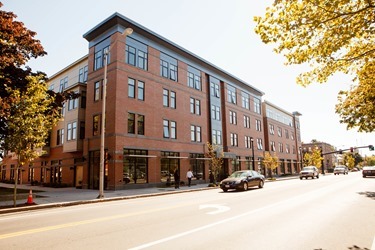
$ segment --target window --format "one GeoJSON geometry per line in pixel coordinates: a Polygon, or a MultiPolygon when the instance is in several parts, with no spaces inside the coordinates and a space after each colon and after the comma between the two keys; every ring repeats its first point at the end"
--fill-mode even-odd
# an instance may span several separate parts
{"type": "Polygon", "coordinates": [[[128,133],[131,134],[135,134],[135,114],[133,113],[128,113],[128,133]]]}
{"type": "Polygon", "coordinates": [[[201,72],[198,70],[190,66],[188,66],[188,75],[187,73],[188,79],[188,86],[197,90],[201,90],[201,72]]]}
{"type": "Polygon", "coordinates": [[[245,115],[244,115],[244,127],[246,128],[250,128],[250,117],[245,115]]]}
{"type": "Polygon", "coordinates": [[[139,68],[147,71],[148,69],[148,46],[128,36],[126,39],[126,63],[139,68]]]}
{"type": "Polygon", "coordinates": [[[222,144],[222,140],[221,131],[217,130],[212,130],[212,140],[213,144],[217,145],[221,145],[222,144]]]}
{"type": "Polygon", "coordinates": [[[126,62],[131,65],[136,66],[136,49],[133,47],[129,45],[126,45],[126,62]]]}
{"type": "Polygon", "coordinates": [[[251,137],[249,136],[245,136],[245,148],[251,148],[251,137]]]}
{"type": "Polygon", "coordinates": [[[88,78],[88,67],[87,65],[85,66],[84,67],[79,69],[79,82],[82,83],[86,83],[88,78]]]}
{"type": "Polygon", "coordinates": [[[289,132],[286,128],[285,130],[285,136],[288,140],[289,138],[289,132]]]}
{"type": "Polygon", "coordinates": [[[165,89],[163,89],[163,106],[165,107],[169,107],[169,91],[165,89]]]}
{"type": "Polygon", "coordinates": [[[191,125],[191,141],[194,142],[201,142],[201,127],[199,126],[191,125]]]}
{"type": "Polygon", "coordinates": [[[254,112],[260,114],[261,114],[261,107],[260,100],[256,98],[254,98],[254,112]]]}
{"type": "Polygon", "coordinates": [[[274,141],[271,141],[271,151],[275,152],[276,150],[276,145],[274,141]]]}
{"type": "MultiPolygon", "coordinates": [[[[96,48],[94,62],[94,70],[97,70],[103,67],[104,65],[104,53],[105,55],[106,51],[109,51],[109,46],[107,46],[103,48],[96,48]]],[[[109,64],[110,60],[109,56],[111,56],[108,53],[107,60],[107,64],[109,64]]]]}
{"type": "Polygon", "coordinates": [[[172,91],[170,93],[170,107],[174,109],[176,108],[176,93],[172,91]]]}
{"type": "Polygon", "coordinates": [[[60,80],[59,91],[61,94],[66,88],[67,90],[68,84],[68,77],[66,77],[60,80]]]}
{"type": "Polygon", "coordinates": [[[99,101],[100,97],[100,81],[96,82],[95,81],[94,88],[94,101],[99,101]]]}
{"type": "Polygon", "coordinates": [[[173,121],[163,120],[163,137],[166,138],[177,139],[177,126],[176,122],[173,121]]]}
{"type": "Polygon", "coordinates": [[[138,81],[138,90],[137,97],[138,95],[138,100],[144,101],[145,97],[145,83],[141,81],[138,81]]]}
{"type": "Polygon", "coordinates": [[[142,69],[147,71],[147,67],[148,55],[146,52],[139,50],[138,51],[138,67],[142,69]]]}
{"type": "Polygon", "coordinates": [[[61,129],[57,130],[57,143],[55,144],[59,145],[62,145],[64,142],[64,129],[61,129]]]}
{"type": "Polygon", "coordinates": [[[286,153],[290,154],[288,153],[290,153],[290,148],[289,144],[284,145],[287,147],[285,147],[286,153]]]}
{"type": "Polygon", "coordinates": [[[235,104],[237,103],[236,96],[236,89],[234,87],[230,86],[228,86],[228,102],[235,104]]]}
{"type": "MultiPolygon", "coordinates": [[[[78,108],[78,98],[74,98],[76,99],[70,99],[68,102],[68,111],[78,108]]],[[[79,92],[75,92],[76,94],[79,92]]]]}
{"type": "Polygon", "coordinates": [[[170,107],[174,109],[176,108],[176,92],[163,89],[163,106],[166,107],[170,107]]]}
{"type": "Polygon", "coordinates": [[[217,105],[212,105],[211,115],[213,120],[220,120],[220,107],[216,106],[217,105]]]}
{"type": "Polygon", "coordinates": [[[291,140],[294,140],[294,135],[292,131],[291,134],[291,140]]]}
{"type": "Polygon", "coordinates": [[[76,139],[77,131],[77,122],[71,122],[73,123],[68,123],[67,126],[67,141],[74,140],[76,139]]]}
{"type": "Polygon", "coordinates": [[[144,119],[144,115],[137,115],[137,131],[139,135],[144,135],[144,131],[145,127],[144,125],[145,123],[144,119]]]}
{"type": "Polygon", "coordinates": [[[259,150],[263,150],[263,143],[261,138],[258,138],[257,141],[257,149],[259,150]]]}
{"type": "Polygon", "coordinates": [[[231,146],[238,146],[238,135],[234,133],[232,133],[230,134],[231,146]]]}
{"type": "Polygon", "coordinates": [[[215,96],[214,97],[220,98],[220,88],[218,83],[215,83],[211,82],[210,85],[211,96],[215,96]]]}
{"type": "Polygon", "coordinates": [[[131,78],[128,78],[128,97],[133,98],[135,98],[135,80],[131,78]]]}
{"type": "Polygon", "coordinates": [[[178,81],[178,67],[177,60],[163,53],[161,53],[160,56],[160,75],[164,77],[174,81],[178,81]]]}
{"type": "Polygon", "coordinates": [[[190,98],[190,113],[199,115],[201,114],[200,101],[200,100],[192,98],[190,98]]]}
{"type": "Polygon", "coordinates": [[[274,135],[274,126],[275,125],[271,124],[269,126],[269,133],[272,135],[274,135]]]}
{"type": "Polygon", "coordinates": [[[278,128],[278,136],[281,137],[282,137],[282,130],[279,126],[278,128]]]}
{"type": "Polygon", "coordinates": [[[230,124],[232,124],[236,125],[237,123],[237,121],[236,112],[232,111],[229,111],[230,124]]]}
{"type": "Polygon", "coordinates": [[[249,94],[242,92],[242,107],[246,109],[250,109],[250,98],[249,94]]]}
{"type": "Polygon", "coordinates": [[[279,152],[282,153],[283,151],[283,144],[282,143],[278,143],[279,147],[279,152]]]}
{"type": "Polygon", "coordinates": [[[65,115],[66,104],[65,101],[62,105],[61,114],[63,118],[65,115]]]}
{"type": "Polygon", "coordinates": [[[256,122],[256,131],[261,131],[261,121],[257,119],[256,122]]]}
{"type": "Polygon", "coordinates": [[[100,134],[100,115],[94,115],[93,118],[93,136],[96,136],[100,134]]]}

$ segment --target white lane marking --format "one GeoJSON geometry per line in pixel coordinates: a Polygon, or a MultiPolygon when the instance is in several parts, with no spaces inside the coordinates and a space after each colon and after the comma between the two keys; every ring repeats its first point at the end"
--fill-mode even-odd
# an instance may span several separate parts
{"type": "Polygon", "coordinates": [[[375,235],[374,238],[372,245],[371,250],[375,250],[375,235]]]}
{"type": "Polygon", "coordinates": [[[230,208],[226,206],[217,204],[208,204],[206,205],[200,205],[199,207],[200,211],[201,209],[212,208],[216,210],[214,211],[208,212],[205,214],[209,214],[212,215],[225,212],[230,210],[230,208]]]}

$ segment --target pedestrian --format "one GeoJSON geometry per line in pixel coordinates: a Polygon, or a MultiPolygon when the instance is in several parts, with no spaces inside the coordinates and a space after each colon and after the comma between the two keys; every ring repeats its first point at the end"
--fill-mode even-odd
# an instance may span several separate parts
{"type": "Polygon", "coordinates": [[[214,183],[214,176],[211,170],[209,174],[210,183],[214,183]]]}
{"type": "Polygon", "coordinates": [[[189,188],[191,185],[191,181],[193,177],[193,174],[190,168],[187,172],[186,176],[188,180],[188,184],[189,188]]]}
{"type": "Polygon", "coordinates": [[[180,183],[180,176],[178,170],[178,168],[176,168],[174,174],[175,189],[179,189],[180,183]]]}

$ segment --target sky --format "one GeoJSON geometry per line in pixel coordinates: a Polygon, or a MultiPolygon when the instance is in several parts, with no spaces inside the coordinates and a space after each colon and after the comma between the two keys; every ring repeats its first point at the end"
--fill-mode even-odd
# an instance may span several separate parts
{"type": "MultiPolygon", "coordinates": [[[[313,84],[307,87],[302,87],[296,84],[296,77],[301,73],[309,70],[308,65],[285,66],[285,58],[281,55],[274,53],[272,45],[264,45],[258,35],[254,33],[255,23],[252,17],[264,15],[266,7],[271,5],[273,0],[252,1],[246,0],[107,0],[66,0],[62,1],[40,0],[0,0],[4,5],[1,9],[5,11],[11,11],[17,15],[17,20],[23,22],[28,29],[37,32],[37,36],[48,55],[28,62],[33,71],[42,71],[51,76],[88,53],[88,42],[81,36],[114,13],[118,12],[167,39],[177,44],[265,93],[263,99],[291,113],[297,111],[303,115],[300,117],[302,142],[309,143],[313,139],[331,144],[338,149],[344,149],[369,145],[375,145],[375,133],[359,133],[355,130],[347,130],[345,124],[340,124],[339,117],[335,112],[338,91],[350,89],[352,76],[335,75],[325,84],[313,84]]],[[[375,151],[361,149],[360,154],[365,155],[374,155],[375,151]]]]}

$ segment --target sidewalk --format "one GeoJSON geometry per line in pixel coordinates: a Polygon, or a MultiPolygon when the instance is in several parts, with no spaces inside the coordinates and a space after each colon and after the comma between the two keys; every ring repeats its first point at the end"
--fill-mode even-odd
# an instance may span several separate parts
{"type": "MultiPolygon", "coordinates": [[[[164,195],[176,193],[198,191],[217,188],[218,187],[208,187],[208,183],[203,184],[198,184],[189,186],[181,186],[179,190],[172,187],[161,187],[143,188],[120,190],[104,190],[104,199],[98,199],[99,190],[68,188],[54,188],[38,186],[32,186],[28,184],[24,185],[17,185],[17,189],[33,190],[33,202],[37,205],[31,205],[19,207],[8,207],[13,205],[13,200],[0,200],[0,214],[44,208],[53,207],[59,207],[100,202],[104,202],[117,200],[130,199],[160,195],[164,195]]],[[[24,199],[17,199],[16,203],[19,205],[25,204],[27,201],[28,194],[23,194],[24,199]]],[[[13,184],[0,183],[0,187],[14,188],[13,184]]]]}
{"type": "MultiPolygon", "coordinates": [[[[208,183],[202,184],[194,184],[189,187],[187,186],[181,186],[179,190],[172,187],[163,187],[141,188],[121,190],[104,190],[104,199],[98,199],[99,190],[69,188],[56,188],[37,186],[32,186],[28,184],[17,185],[17,189],[33,190],[33,202],[37,205],[32,205],[17,207],[13,208],[13,199],[4,201],[5,200],[0,200],[0,214],[23,211],[54,207],[60,207],[101,202],[106,202],[111,201],[163,195],[185,192],[191,192],[219,188],[217,187],[208,187],[208,183]]],[[[17,205],[24,205],[27,201],[28,194],[23,194],[24,199],[17,199],[17,205]]],[[[298,176],[281,177],[277,177],[275,181],[285,180],[298,178],[298,176]]],[[[0,183],[0,187],[14,188],[13,184],[0,183]]]]}

